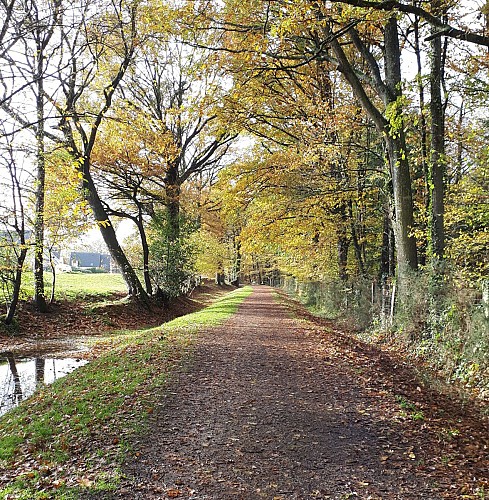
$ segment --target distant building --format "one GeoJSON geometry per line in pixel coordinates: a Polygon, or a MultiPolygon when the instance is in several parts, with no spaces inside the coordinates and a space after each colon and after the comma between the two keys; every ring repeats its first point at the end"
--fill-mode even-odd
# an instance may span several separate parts
{"type": "MultiPolygon", "coordinates": [[[[115,273],[120,272],[119,268],[109,254],[94,252],[72,251],[66,248],[59,249],[51,249],[51,258],[57,271],[64,272],[69,272],[73,270],[82,270],[95,269],[115,273]]],[[[18,245],[20,239],[17,233],[13,231],[0,230],[0,246],[13,246],[18,245]]],[[[33,235],[32,231],[26,229],[25,233],[26,245],[29,245],[29,252],[32,257],[32,267],[34,270],[34,257],[30,252],[34,247],[31,239],[33,235]]],[[[47,271],[51,271],[51,266],[50,257],[46,248],[44,249],[43,268],[47,271]]]]}
{"type": "Polygon", "coordinates": [[[102,269],[107,272],[111,272],[111,260],[110,255],[93,252],[70,252],[69,265],[74,269],[87,269],[91,268],[102,269]]]}

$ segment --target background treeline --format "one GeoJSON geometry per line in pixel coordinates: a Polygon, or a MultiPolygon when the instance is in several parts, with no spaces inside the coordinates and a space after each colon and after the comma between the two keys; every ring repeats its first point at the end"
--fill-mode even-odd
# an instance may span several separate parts
{"type": "Polygon", "coordinates": [[[35,300],[40,311],[45,310],[43,255],[95,221],[134,298],[147,305],[154,294],[168,299],[191,288],[194,274],[217,274],[218,281],[243,279],[287,286],[320,312],[342,319],[354,329],[368,329],[375,338],[396,340],[444,370],[447,375],[487,391],[489,339],[487,318],[489,153],[488,144],[488,10],[485,3],[466,6],[438,0],[411,3],[346,0],[336,2],[298,1],[141,2],[4,0],[1,4],[3,24],[0,28],[2,139],[2,182],[5,187],[1,215],[6,235],[2,250],[8,321],[12,315],[28,248],[35,254],[35,300]],[[114,224],[122,219],[131,219],[135,232],[130,241],[119,242],[114,224]]]}

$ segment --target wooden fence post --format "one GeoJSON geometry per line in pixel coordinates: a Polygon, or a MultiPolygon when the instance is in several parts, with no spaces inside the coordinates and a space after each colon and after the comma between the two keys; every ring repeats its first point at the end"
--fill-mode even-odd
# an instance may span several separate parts
{"type": "Polygon", "coordinates": [[[482,284],[482,300],[481,300],[483,308],[485,318],[489,320],[489,280],[484,280],[482,284]]]}
{"type": "Polygon", "coordinates": [[[395,282],[392,286],[392,291],[390,309],[390,324],[392,327],[394,314],[395,308],[395,302],[396,290],[396,286],[395,282]]]}

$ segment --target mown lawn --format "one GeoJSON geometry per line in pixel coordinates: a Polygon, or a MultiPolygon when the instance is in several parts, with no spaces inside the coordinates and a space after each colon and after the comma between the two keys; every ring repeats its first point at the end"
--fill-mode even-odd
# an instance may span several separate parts
{"type": "MultiPolygon", "coordinates": [[[[123,293],[127,291],[127,287],[121,274],[105,273],[58,273],[56,276],[55,293],[55,300],[69,300],[93,297],[103,298],[118,293],[123,293]]],[[[23,279],[23,292],[27,297],[31,297],[34,291],[32,273],[25,273],[23,279]]],[[[48,298],[51,293],[51,273],[45,273],[45,293],[48,298]]]]}

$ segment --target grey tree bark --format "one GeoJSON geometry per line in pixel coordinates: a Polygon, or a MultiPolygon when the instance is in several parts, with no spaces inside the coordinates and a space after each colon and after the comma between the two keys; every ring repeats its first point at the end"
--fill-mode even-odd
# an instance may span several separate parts
{"type": "Polygon", "coordinates": [[[143,303],[149,304],[149,299],[141,283],[128,259],[118,241],[115,230],[104,207],[92,178],[90,168],[90,163],[88,158],[82,168],[83,178],[83,186],[85,197],[91,208],[101,233],[103,239],[112,257],[119,267],[128,287],[129,294],[143,303]]]}
{"type": "Polygon", "coordinates": [[[35,253],[34,254],[34,300],[37,310],[43,313],[47,312],[47,304],[45,296],[44,283],[44,271],[43,267],[44,255],[44,220],[45,198],[45,177],[46,173],[45,154],[45,142],[44,123],[45,119],[44,110],[44,83],[43,79],[44,67],[44,48],[42,43],[36,43],[37,47],[36,66],[36,71],[35,78],[37,90],[36,101],[37,125],[35,133],[36,139],[36,165],[37,169],[35,201],[34,232],[35,253]]]}
{"type": "Polygon", "coordinates": [[[9,144],[3,158],[10,182],[10,194],[11,206],[9,209],[10,215],[7,217],[13,237],[11,237],[12,245],[16,258],[16,264],[12,279],[12,290],[5,317],[5,324],[9,325],[13,322],[19,301],[20,297],[21,288],[24,265],[28,249],[26,242],[26,232],[25,228],[26,220],[24,208],[24,197],[25,193],[21,184],[15,153],[11,144],[9,144]]]}
{"type": "Polygon", "coordinates": [[[44,313],[48,310],[44,287],[44,221],[45,199],[46,154],[45,141],[45,92],[44,88],[47,56],[46,52],[61,14],[61,4],[60,0],[55,0],[46,14],[46,6],[40,5],[35,1],[30,3],[27,21],[32,26],[35,49],[32,72],[35,89],[37,123],[35,127],[36,151],[36,164],[37,170],[36,181],[34,225],[35,252],[34,257],[34,301],[38,311],[44,313]]]}

